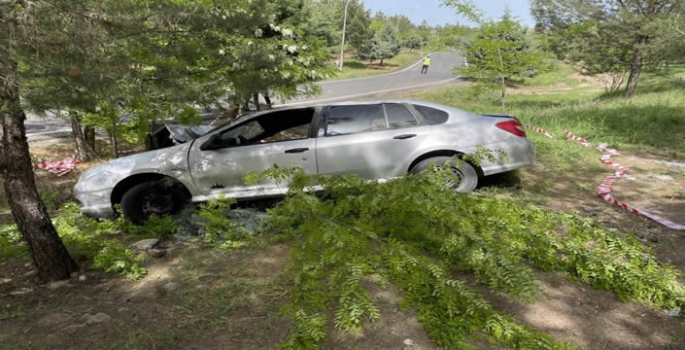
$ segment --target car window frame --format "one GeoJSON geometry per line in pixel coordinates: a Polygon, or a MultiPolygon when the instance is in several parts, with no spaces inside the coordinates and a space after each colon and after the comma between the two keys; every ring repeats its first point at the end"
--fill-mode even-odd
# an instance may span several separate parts
{"type": "Polygon", "coordinates": [[[386,120],[386,124],[388,128],[387,130],[400,130],[417,127],[421,126],[425,124],[422,119],[418,118],[416,111],[410,109],[408,103],[394,102],[383,102],[383,107],[386,120]],[[403,106],[408,113],[413,117],[416,122],[416,125],[400,128],[391,128],[390,126],[388,114],[387,109],[387,105],[398,105],[403,106]]]}
{"type": "Polygon", "coordinates": [[[423,125],[435,126],[442,125],[446,124],[449,120],[451,113],[445,109],[423,104],[419,102],[412,103],[406,103],[407,108],[410,110],[421,123],[423,125]],[[427,121],[421,112],[416,109],[414,105],[418,105],[422,107],[434,109],[443,112],[447,114],[447,118],[445,122],[437,124],[432,124],[427,121]]]}
{"type": "Polygon", "coordinates": [[[316,136],[322,138],[355,135],[386,131],[391,130],[389,127],[387,115],[385,107],[385,102],[377,102],[379,103],[357,104],[352,104],[334,105],[330,105],[325,108],[323,112],[322,125],[316,128],[316,136]],[[386,129],[380,130],[365,131],[359,132],[336,135],[328,135],[328,130],[330,113],[331,109],[338,107],[358,107],[360,106],[380,106],[383,113],[383,116],[385,121],[386,129]],[[319,133],[323,130],[323,134],[319,133]]]}
{"type": "Polygon", "coordinates": [[[259,122],[260,118],[266,117],[272,114],[286,111],[309,110],[313,111],[313,112],[306,138],[291,140],[284,140],[261,143],[255,143],[242,145],[222,146],[215,149],[232,149],[253,146],[267,145],[285,142],[306,140],[316,138],[316,130],[318,130],[319,119],[322,113],[322,109],[317,107],[309,106],[310,107],[293,108],[285,110],[283,109],[277,109],[255,115],[244,120],[240,120],[233,124],[229,125],[224,128],[214,130],[206,135],[208,138],[206,142],[210,139],[219,135],[229,132],[247,124],[254,122],[259,122]]]}

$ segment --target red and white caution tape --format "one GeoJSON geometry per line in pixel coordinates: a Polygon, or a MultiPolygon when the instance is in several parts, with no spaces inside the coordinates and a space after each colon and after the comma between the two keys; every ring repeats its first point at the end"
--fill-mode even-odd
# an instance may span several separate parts
{"type": "MultiPolygon", "coordinates": [[[[625,173],[629,168],[612,161],[610,157],[620,155],[619,151],[607,147],[607,144],[600,144],[596,149],[605,154],[600,159],[601,162],[616,169],[614,174],[606,177],[602,183],[598,188],[598,195],[609,203],[622,208],[634,214],[642,216],[652,220],[668,228],[676,230],[685,230],[685,225],[681,225],[639,208],[620,201],[614,198],[611,193],[613,192],[612,187],[617,178],[635,179],[633,177],[625,173]]],[[[589,147],[590,143],[585,139],[578,137],[566,130],[566,135],[567,139],[580,142],[585,147],[589,147]]]]}
{"type": "Polygon", "coordinates": [[[566,138],[569,140],[576,141],[580,142],[582,146],[586,147],[590,147],[591,145],[588,141],[583,138],[577,136],[568,131],[569,130],[565,131],[566,138]]]}
{"type": "Polygon", "coordinates": [[[60,161],[47,163],[44,159],[39,159],[38,162],[34,163],[34,168],[46,170],[59,176],[65,175],[75,169],[76,165],[79,161],[74,157],[70,157],[60,161]]]}
{"type": "MultiPolygon", "coordinates": [[[[668,228],[676,230],[685,230],[685,226],[671,221],[649,212],[620,201],[616,199],[612,196],[612,186],[617,179],[622,178],[634,180],[635,178],[625,173],[629,168],[612,161],[611,157],[621,155],[616,149],[608,148],[608,144],[602,143],[596,149],[604,154],[599,160],[604,164],[616,168],[615,173],[606,177],[598,188],[598,195],[609,203],[622,208],[634,214],[642,216],[652,220],[668,228]]],[[[590,147],[592,144],[585,139],[577,136],[567,130],[565,134],[566,139],[579,142],[583,147],[590,147]]],[[[543,129],[537,127],[526,125],[526,128],[543,134],[549,138],[553,138],[552,134],[543,129]]]]}
{"type": "Polygon", "coordinates": [[[554,137],[551,133],[544,129],[533,126],[527,125],[525,125],[526,128],[533,131],[544,134],[546,137],[550,138],[554,138],[554,137]]]}

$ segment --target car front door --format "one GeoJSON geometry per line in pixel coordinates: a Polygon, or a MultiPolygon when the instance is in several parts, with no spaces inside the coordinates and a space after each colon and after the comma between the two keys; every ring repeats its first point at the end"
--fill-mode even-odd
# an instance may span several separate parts
{"type": "Polygon", "coordinates": [[[272,112],[259,116],[227,129],[219,131],[196,141],[189,155],[190,172],[198,189],[203,195],[193,201],[200,201],[217,198],[223,195],[229,198],[248,198],[267,197],[282,194],[287,191],[287,187],[270,180],[264,180],[257,184],[248,185],[243,181],[246,174],[262,172],[276,165],[282,167],[298,166],[308,174],[317,174],[315,147],[315,140],[312,136],[312,121],[316,112],[313,108],[272,112]],[[208,142],[214,144],[206,150],[208,142]]]}
{"type": "Polygon", "coordinates": [[[388,103],[386,104],[368,104],[332,106],[327,111],[317,139],[316,155],[320,174],[334,175],[355,174],[367,179],[385,179],[400,176],[407,172],[406,166],[421,144],[426,142],[432,128],[428,125],[421,125],[412,113],[402,104],[388,103]]]}

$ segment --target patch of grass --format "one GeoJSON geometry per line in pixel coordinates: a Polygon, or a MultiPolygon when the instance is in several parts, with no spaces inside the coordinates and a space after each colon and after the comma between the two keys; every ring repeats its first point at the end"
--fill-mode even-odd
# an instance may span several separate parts
{"type": "MultiPolygon", "coordinates": [[[[682,97],[683,91],[663,79],[645,80],[637,95],[631,101],[620,98],[610,98],[597,93],[582,91],[570,91],[566,93],[531,95],[511,95],[507,97],[508,112],[520,118],[524,123],[544,128],[558,136],[563,136],[564,130],[570,130],[577,135],[593,140],[600,140],[626,151],[647,151],[666,152],[676,159],[685,156],[685,143],[682,135],[685,135],[685,101],[682,97]]],[[[459,87],[446,87],[420,96],[421,99],[450,105],[479,113],[489,113],[498,112],[497,98],[496,94],[484,94],[476,99],[470,98],[468,92],[459,87]]],[[[570,148],[564,149],[561,159],[572,159],[575,151],[570,148]]],[[[543,139],[542,148],[548,147],[543,139]]]]}
{"type": "Polygon", "coordinates": [[[584,80],[572,77],[574,71],[571,66],[564,64],[554,64],[549,71],[543,72],[533,77],[523,79],[519,82],[521,86],[530,87],[555,86],[561,85],[569,87],[574,87],[584,82],[584,80]]]}
{"type": "Polygon", "coordinates": [[[137,239],[144,237],[164,237],[174,232],[173,218],[152,218],[147,225],[140,227],[132,224],[122,218],[111,220],[104,220],[98,221],[82,216],[78,204],[70,203],[63,206],[54,220],[55,226],[64,243],[73,255],[85,258],[90,262],[90,268],[128,276],[136,279],[146,275],[146,269],[141,266],[145,258],[145,254],[137,254],[124,244],[132,239],[137,239]],[[132,233],[138,235],[133,237],[132,233]]]}
{"type": "Polygon", "coordinates": [[[340,80],[366,77],[389,73],[399,70],[416,61],[430,51],[423,49],[410,51],[406,50],[400,53],[393,58],[384,61],[383,66],[379,66],[379,61],[375,61],[372,65],[367,61],[361,61],[357,59],[345,59],[343,72],[339,72],[332,80],[340,80]]]}
{"type": "Polygon", "coordinates": [[[24,315],[24,306],[19,304],[10,304],[0,303],[0,321],[17,317],[24,315]]]}
{"type": "Polygon", "coordinates": [[[28,253],[26,245],[22,243],[20,232],[15,224],[8,225],[4,225],[0,226],[0,262],[21,256],[28,253]]]}

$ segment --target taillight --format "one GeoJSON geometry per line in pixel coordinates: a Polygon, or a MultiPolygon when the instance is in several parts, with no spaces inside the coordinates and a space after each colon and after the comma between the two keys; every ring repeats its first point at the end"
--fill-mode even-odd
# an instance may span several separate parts
{"type": "Polygon", "coordinates": [[[496,126],[501,129],[520,137],[526,137],[526,133],[523,126],[519,120],[517,119],[513,119],[498,123],[497,122],[496,126]]]}

